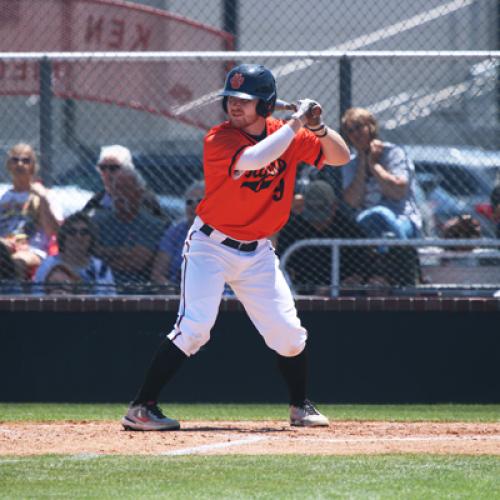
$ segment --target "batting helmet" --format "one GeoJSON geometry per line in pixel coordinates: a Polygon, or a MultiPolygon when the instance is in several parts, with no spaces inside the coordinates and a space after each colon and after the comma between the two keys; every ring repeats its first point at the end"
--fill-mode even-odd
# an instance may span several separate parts
{"type": "Polygon", "coordinates": [[[222,104],[225,112],[227,112],[227,97],[232,96],[244,99],[259,99],[256,110],[259,115],[265,117],[269,116],[274,110],[277,95],[275,79],[270,70],[262,65],[248,64],[242,64],[232,69],[227,75],[225,85],[223,90],[219,95],[224,96],[222,104]]]}

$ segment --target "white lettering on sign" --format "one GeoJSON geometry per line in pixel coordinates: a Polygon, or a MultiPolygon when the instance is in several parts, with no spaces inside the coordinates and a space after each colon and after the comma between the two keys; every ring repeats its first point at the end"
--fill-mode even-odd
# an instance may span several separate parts
{"type": "Polygon", "coordinates": [[[100,16],[95,16],[91,14],[87,18],[84,41],[88,45],[94,48],[117,50],[148,50],[150,46],[150,42],[152,29],[145,26],[141,23],[135,23],[128,22],[123,18],[100,16]]]}

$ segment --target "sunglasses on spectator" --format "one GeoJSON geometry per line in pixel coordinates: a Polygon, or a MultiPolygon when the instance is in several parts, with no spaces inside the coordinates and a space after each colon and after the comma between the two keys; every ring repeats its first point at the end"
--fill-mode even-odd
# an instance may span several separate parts
{"type": "Polygon", "coordinates": [[[200,198],[198,199],[186,199],[186,204],[187,206],[198,205],[199,203],[202,199],[200,198]]]}
{"type": "Polygon", "coordinates": [[[346,132],[349,134],[351,134],[358,131],[364,127],[366,125],[362,123],[355,123],[350,127],[346,127],[346,132]]]}
{"type": "Polygon", "coordinates": [[[117,170],[121,168],[121,165],[117,164],[97,164],[98,168],[102,171],[116,172],[117,170]]]}
{"type": "Polygon", "coordinates": [[[9,158],[9,162],[10,161],[14,163],[17,163],[21,162],[22,164],[27,165],[31,164],[32,160],[30,157],[21,157],[13,156],[9,158]]]}
{"type": "Polygon", "coordinates": [[[75,228],[70,228],[67,230],[67,234],[71,236],[75,236],[78,235],[82,236],[86,236],[90,235],[90,230],[87,228],[79,228],[81,229],[75,228]]]}

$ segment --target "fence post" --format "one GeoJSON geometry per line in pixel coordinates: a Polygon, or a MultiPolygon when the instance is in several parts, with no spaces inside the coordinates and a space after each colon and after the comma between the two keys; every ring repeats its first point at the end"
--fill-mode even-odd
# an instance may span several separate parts
{"type": "Polygon", "coordinates": [[[346,110],[351,107],[352,101],[352,72],[351,61],[348,56],[345,55],[341,57],[339,64],[339,100],[340,98],[339,107],[339,130],[340,128],[340,122],[341,118],[346,110]]]}
{"type": "MultiPolygon", "coordinates": [[[[497,65],[497,80],[496,84],[497,102],[497,120],[500,121],[500,65],[497,65]]],[[[500,1],[497,1],[497,31],[496,50],[500,50],[500,1]]],[[[498,140],[498,133],[497,135],[497,140],[496,147],[500,147],[498,140]]]]}
{"type": "Polygon", "coordinates": [[[238,42],[238,14],[239,0],[224,0],[223,3],[223,29],[234,36],[234,46],[232,50],[237,50],[238,42]]]}
{"type": "Polygon", "coordinates": [[[49,185],[52,178],[51,172],[52,166],[52,130],[53,126],[52,109],[52,99],[53,95],[52,88],[52,66],[51,62],[47,57],[43,57],[40,62],[40,104],[39,108],[40,116],[39,122],[40,128],[40,151],[41,173],[42,180],[45,185],[49,185]]]}
{"type": "Polygon", "coordinates": [[[338,244],[334,244],[332,247],[332,252],[331,259],[332,257],[331,268],[331,297],[338,297],[340,292],[340,249],[338,244]]]}

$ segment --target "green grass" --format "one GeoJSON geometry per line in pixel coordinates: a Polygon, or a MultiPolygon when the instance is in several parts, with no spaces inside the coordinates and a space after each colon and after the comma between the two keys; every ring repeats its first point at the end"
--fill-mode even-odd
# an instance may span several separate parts
{"type": "Polygon", "coordinates": [[[222,499],[247,498],[258,499],[323,498],[418,499],[427,498],[494,499],[500,497],[500,457],[386,455],[382,456],[326,457],[284,456],[152,457],[105,457],[99,458],[50,456],[27,458],[0,459],[0,498],[39,498],[51,496],[66,498],[169,498],[190,499],[213,498],[222,499]]]}
{"type": "MultiPolygon", "coordinates": [[[[379,420],[402,421],[453,421],[476,422],[500,422],[500,405],[338,405],[318,404],[319,408],[332,420],[379,420]]],[[[65,404],[61,403],[39,404],[0,403],[0,421],[14,421],[89,420],[110,420],[119,419],[126,409],[126,404],[65,404]]],[[[247,404],[164,404],[163,408],[168,415],[183,420],[249,420],[288,419],[287,405],[247,404]]]]}
{"type": "MultiPolygon", "coordinates": [[[[70,456],[55,455],[26,457],[0,456],[0,498],[127,498],[232,499],[236,498],[269,499],[319,498],[380,499],[500,499],[500,456],[408,455],[306,456],[302,455],[248,456],[239,455],[162,457],[158,456],[96,456],[83,454],[70,456]]],[[[333,420],[436,421],[500,422],[500,405],[323,405],[318,406],[333,420]]],[[[0,421],[118,420],[126,410],[126,404],[34,404],[0,403],[0,421]]],[[[244,420],[287,419],[287,405],[240,405],[171,404],[163,405],[168,414],[183,420],[244,420]]]]}

